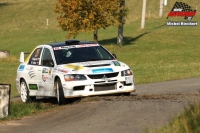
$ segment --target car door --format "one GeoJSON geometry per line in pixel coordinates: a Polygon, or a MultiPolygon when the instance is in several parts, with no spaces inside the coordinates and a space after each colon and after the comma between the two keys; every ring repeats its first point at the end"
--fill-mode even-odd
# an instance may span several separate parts
{"type": "Polygon", "coordinates": [[[28,77],[25,79],[29,88],[30,92],[30,94],[36,95],[38,90],[39,80],[39,76],[38,74],[41,68],[40,67],[40,58],[42,51],[43,48],[41,46],[40,48],[36,48],[30,57],[28,63],[27,62],[26,72],[27,70],[25,77],[28,77]]]}
{"type": "Polygon", "coordinates": [[[54,66],[54,62],[52,57],[52,53],[50,49],[45,47],[43,50],[41,57],[40,68],[41,69],[39,75],[38,73],[39,77],[39,91],[41,92],[38,92],[42,95],[44,94],[46,96],[52,96],[54,92],[53,87],[53,83],[52,70],[54,66]]]}

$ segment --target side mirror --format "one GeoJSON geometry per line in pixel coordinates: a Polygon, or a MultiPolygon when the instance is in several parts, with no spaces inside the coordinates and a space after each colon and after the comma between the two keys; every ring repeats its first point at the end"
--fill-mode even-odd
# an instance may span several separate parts
{"type": "Polygon", "coordinates": [[[115,59],[117,59],[117,56],[114,54],[112,54],[115,59]]]}

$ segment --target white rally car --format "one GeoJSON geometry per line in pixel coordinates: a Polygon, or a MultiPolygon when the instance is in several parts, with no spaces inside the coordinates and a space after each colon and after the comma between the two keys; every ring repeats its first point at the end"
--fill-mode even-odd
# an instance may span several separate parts
{"type": "Polygon", "coordinates": [[[115,55],[110,54],[104,47],[97,43],[91,42],[84,42],[76,40],[70,40],[63,42],[59,43],[47,44],[37,46],[29,55],[24,62],[24,56],[25,52],[21,52],[20,59],[20,64],[17,70],[16,85],[18,91],[21,96],[22,102],[28,102],[38,97],[56,97],[59,104],[64,104],[66,99],[64,98],[82,97],[86,96],[99,95],[121,93],[127,95],[135,91],[134,80],[134,76],[132,70],[124,63],[117,60],[115,55]]]}

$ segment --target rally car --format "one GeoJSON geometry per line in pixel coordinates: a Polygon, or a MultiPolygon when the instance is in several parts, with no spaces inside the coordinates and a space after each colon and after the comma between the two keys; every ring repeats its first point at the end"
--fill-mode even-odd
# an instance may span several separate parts
{"type": "Polygon", "coordinates": [[[57,43],[38,45],[28,56],[25,61],[24,59],[26,52],[21,52],[20,57],[20,64],[17,70],[16,82],[16,86],[18,91],[21,96],[22,102],[29,102],[33,100],[37,97],[56,97],[59,105],[64,104],[67,98],[80,97],[99,95],[112,94],[120,93],[122,94],[129,95],[130,93],[135,91],[133,71],[124,63],[117,60],[115,55],[110,53],[101,45],[97,43],[88,41],[70,40],[66,40],[68,41],[57,43]]]}

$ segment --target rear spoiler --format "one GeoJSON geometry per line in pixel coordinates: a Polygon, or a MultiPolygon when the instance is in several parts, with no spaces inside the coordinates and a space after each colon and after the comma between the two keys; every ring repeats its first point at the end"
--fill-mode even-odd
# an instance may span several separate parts
{"type": "Polygon", "coordinates": [[[20,55],[20,61],[19,59],[20,63],[24,63],[24,54],[30,54],[30,52],[21,52],[20,55]]]}

